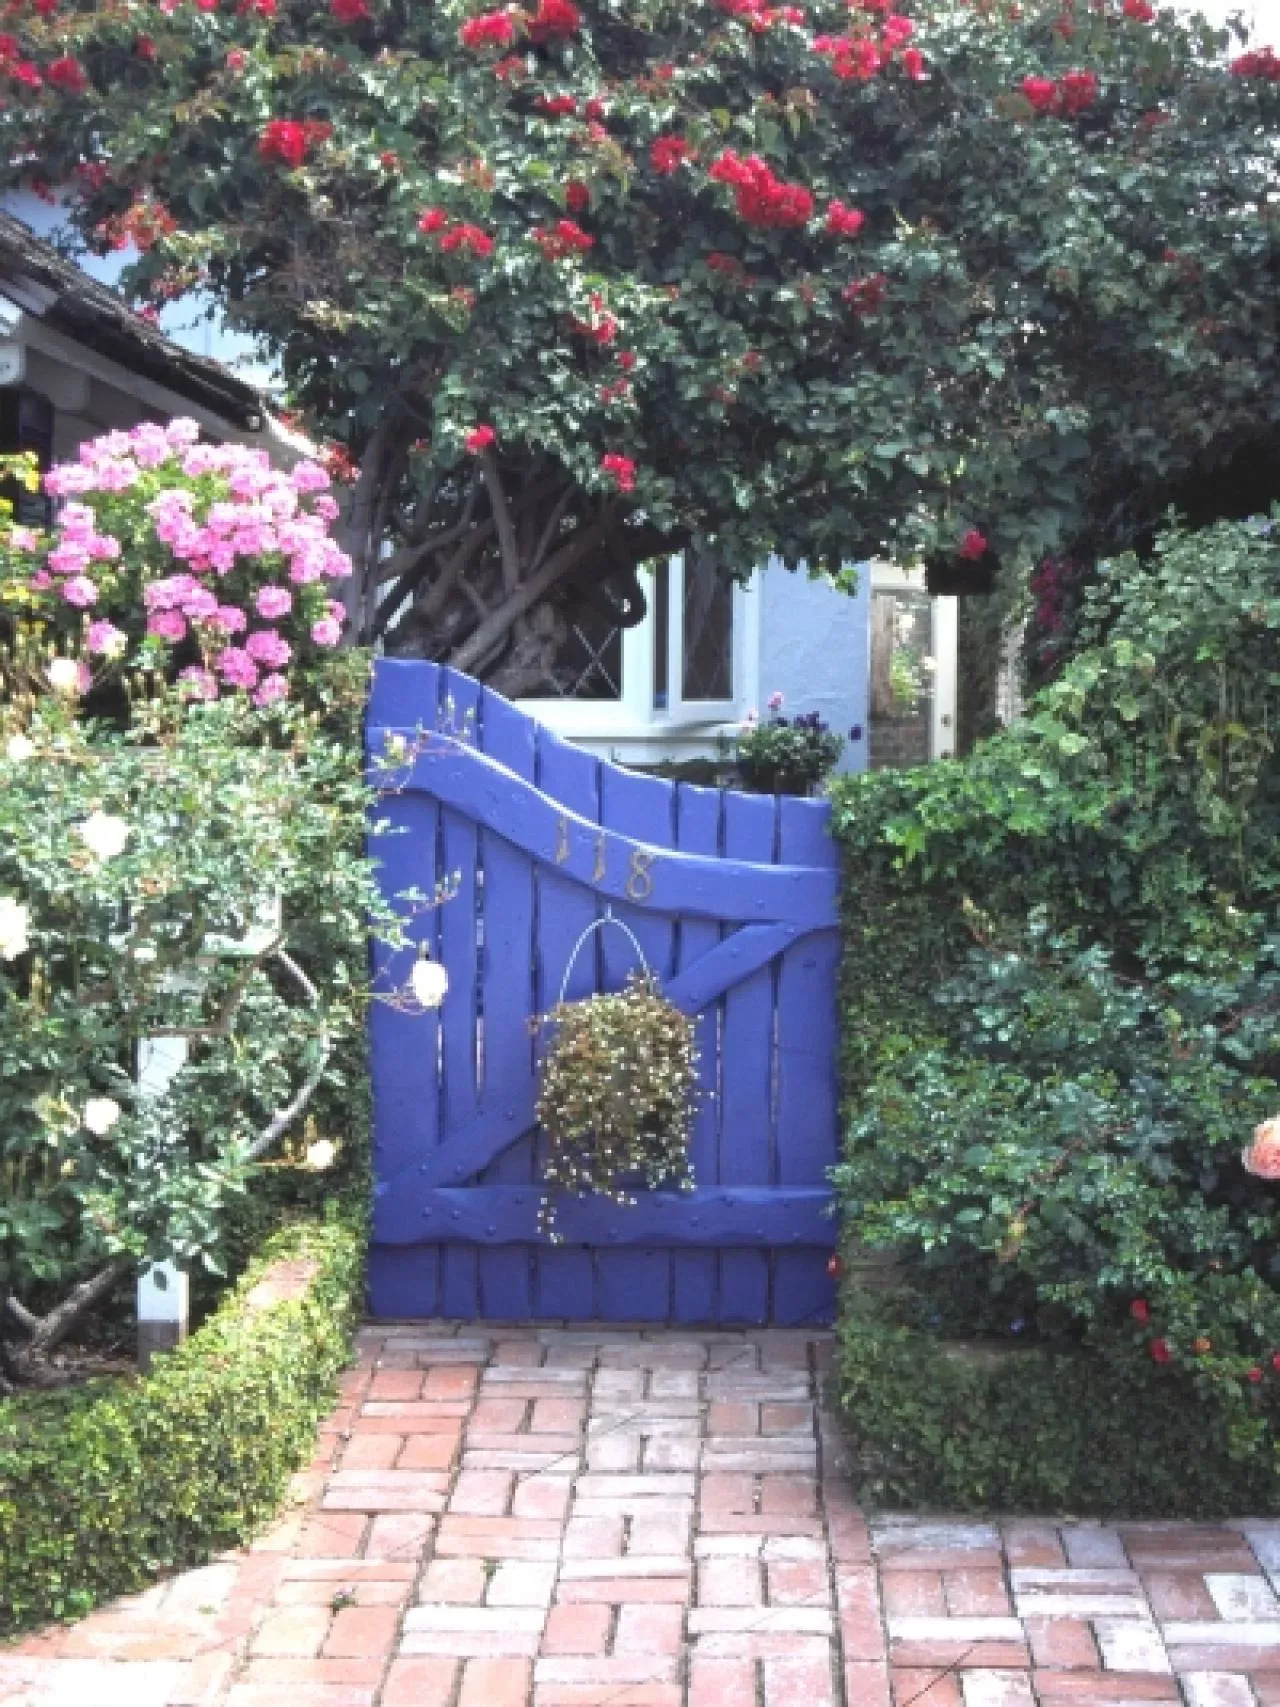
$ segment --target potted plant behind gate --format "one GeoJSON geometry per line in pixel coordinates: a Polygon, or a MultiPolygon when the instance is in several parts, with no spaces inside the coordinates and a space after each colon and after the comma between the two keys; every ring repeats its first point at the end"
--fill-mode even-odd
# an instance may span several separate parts
{"type": "Polygon", "coordinates": [[[555,1009],[531,1023],[548,1034],[535,1112],[550,1147],[543,1173],[544,1194],[539,1211],[539,1228],[554,1242],[561,1242],[555,1221],[558,1197],[599,1195],[618,1205],[635,1205],[637,1188],[694,1190],[689,1150],[697,1089],[697,1058],[693,1020],[663,996],[635,935],[608,911],[584,930],[570,956],[555,1009]],[[576,958],[593,932],[609,925],[625,932],[641,964],[621,992],[598,994],[568,1003],[564,997],[576,958]]]}
{"type": "Polygon", "coordinates": [[[845,743],[815,711],[788,718],[783,712],[784,696],[776,691],[768,700],[768,718],[761,723],[753,712],[745,721],[736,742],[736,761],[743,785],[749,792],[809,796],[834,768],[845,743]]]}

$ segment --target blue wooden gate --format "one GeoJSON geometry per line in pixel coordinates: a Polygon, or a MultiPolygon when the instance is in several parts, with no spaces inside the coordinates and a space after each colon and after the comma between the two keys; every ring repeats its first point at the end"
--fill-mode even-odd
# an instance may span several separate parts
{"type": "MultiPolygon", "coordinates": [[[[450,972],[449,996],[436,1016],[375,999],[371,1017],[376,1186],[370,1284],[375,1316],[798,1325],[828,1320],[834,1291],[826,1270],[834,1238],[826,1173],[836,1158],[836,860],[825,803],[675,785],[594,759],[465,676],[427,663],[381,662],[376,673],[366,735],[369,757],[409,750],[403,766],[372,773],[383,794],[371,843],[384,891],[450,972]],[[693,1140],[694,1193],[643,1193],[634,1208],[574,1198],[557,1211],[562,1245],[540,1238],[535,1042],[528,1021],[553,1006],[583,929],[608,907],[635,932],[667,995],[697,1020],[704,1092],[693,1140]],[[405,901],[456,873],[456,894],[435,910],[405,901]]],[[[623,931],[595,931],[571,970],[569,999],[622,986],[635,957],[623,931]]],[[[404,988],[414,952],[378,950],[374,989],[384,995],[404,988]]]]}

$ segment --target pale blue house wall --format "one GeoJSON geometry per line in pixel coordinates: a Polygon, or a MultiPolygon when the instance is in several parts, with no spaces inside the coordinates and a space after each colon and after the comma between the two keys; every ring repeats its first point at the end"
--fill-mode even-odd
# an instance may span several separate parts
{"type": "Polygon", "coordinates": [[[816,711],[837,731],[846,734],[857,725],[864,731],[860,740],[847,743],[840,770],[867,769],[868,694],[870,653],[870,566],[861,569],[855,595],[837,590],[827,578],[811,579],[802,571],[790,572],[773,559],[761,575],[759,692],[761,716],[770,693],[781,691],[787,714],[816,711]]]}

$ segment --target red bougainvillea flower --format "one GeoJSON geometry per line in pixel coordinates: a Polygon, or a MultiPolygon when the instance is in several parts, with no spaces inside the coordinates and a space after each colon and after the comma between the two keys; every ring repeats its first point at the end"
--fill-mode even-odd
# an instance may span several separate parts
{"type": "Polygon", "coordinates": [[[637,465],[633,459],[617,453],[609,453],[602,456],[600,463],[601,470],[612,479],[618,490],[622,492],[631,492],[635,489],[637,465]]]}
{"type": "Polygon", "coordinates": [[[33,0],[33,8],[40,16],[51,17],[58,9],[58,0],[33,0]]]}
{"type": "Polygon", "coordinates": [[[1038,76],[1028,76],[1022,80],[1020,87],[1021,92],[1036,112],[1052,112],[1056,109],[1058,101],[1058,91],[1056,83],[1050,79],[1038,76]]]}
{"type": "Polygon", "coordinates": [[[1154,20],[1156,15],[1155,8],[1145,0],[1124,0],[1123,9],[1123,16],[1142,23],[1148,23],[1154,20]]]}
{"type": "Polygon", "coordinates": [[[901,64],[908,77],[914,81],[922,80],[925,75],[925,59],[923,53],[917,48],[908,48],[901,54],[901,64]]]}
{"type": "Polygon", "coordinates": [[[1247,1372],[1247,1378],[1251,1384],[1258,1384],[1264,1379],[1264,1373],[1261,1367],[1253,1366],[1247,1372]]]}
{"type": "Polygon", "coordinates": [[[604,118],[606,109],[604,101],[598,97],[594,97],[587,101],[584,110],[587,119],[598,122],[604,118]]]}
{"type": "Polygon", "coordinates": [[[825,223],[825,229],[829,234],[839,236],[856,236],[865,224],[865,214],[857,209],[846,206],[841,200],[833,199],[829,206],[825,223]]]}
{"type": "Polygon", "coordinates": [[[460,27],[459,38],[462,44],[472,50],[490,46],[507,46],[514,38],[514,22],[509,12],[504,10],[484,14],[469,20],[460,27]]]}
{"type": "Polygon", "coordinates": [[[1280,81],[1280,58],[1270,46],[1258,50],[1246,53],[1231,61],[1229,69],[1234,76],[1240,77],[1257,78],[1273,82],[1280,81]]]}
{"type": "Polygon", "coordinates": [[[237,9],[238,14],[254,14],[266,18],[274,17],[278,8],[278,0],[238,0],[237,9]]]}
{"type": "Polygon", "coordinates": [[[1274,1353],[1270,1360],[1273,1369],[1280,1373],[1280,1353],[1274,1353]]]}
{"type": "Polygon", "coordinates": [[[1150,1309],[1148,1303],[1143,1299],[1134,1299],[1130,1306],[1130,1315],[1138,1323],[1144,1325],[1150,1321],[1150,1309]]]}
{"type": "Polygon", "coordinates": [[[427,235],[444,229],[448,223],[448,216],[444,210],[438,207],[434,207],[424,210],[417,222],[417,229],[427,235]]]}
{"type": "Polygon", "coordinates": [[[540,96],[535,100],[535,106],[540,112],[553,117],[574,115],[577,111],[577,103],[574,97],[567,95],[554,96],[556,97],[540,96]]]}
{"type": "Polygon", "coordinates": [[[472,224],[460,223],[443,234],[440,240],[441,251],[451,252],[465,250],[477,257],[484,258],[492,254],[495,240],[481,228],[472,224]]]}
{"type": "Polygon", "coordinates": [[[329,139],[333,135],[332,125],[319,121],[272,120],[264,127],[259,137],[258,152],[264,160],[278,159],[296,170],[302,165],[311,146],[315,143],[329,139]]]}
{"type": "Polygon", "coordinates": [[[1095,102],[1098,94],[1098,78],[1094,73],[1085,71],[1072,71],[1060,78],[1058,86],[1062,110],[1067,114],[1075,114],[1085,110],[1095,102]]]}
{"type": "Polygon", "coordinates": [[[529,35],[534,42],[540,43],[558,38],[563,39],[574,35],[581,26],[581,13],[572,0],[539,0],[538,8],[530,24],[529,35]]]}
{"type": "Polygon", "coordinates": [[[759,156],[741,157],[727,149],[712,166],[709,174],[712,180],[734,186],[736,209],[745,222],[760,227],[796,227],[805,225],[813,212],[814,200],[811,192],[802,186],[782,182],[759,156]]]}
{"type": "Polygon", "coordinates": [[[149,36],[143,35],[135,39],[133,50],[136,57],[147,62],[154,61],[156,54],[156,45],[154,39],[149,36]]]}
{"type": "Polygon", "coordinates": [[[903,47],[914,35],[915,27],[911,19],[894,14],[886,18],[883,25],[883,40],[886,47],[893,50],[903,47]]]}
{"type": "Polygon", "coordinates": [[[45,77],[50,84],[71,93],[82,93],[88,86],[88,79],[84,69],[73,56],[64,56],[54,61],[47,67],[45,77]]]}
{"type": "Polygon", "coordinates": [[[976,561],[985,556],[989,545],[987,538],[977,529],[970,529],[964,535],[959,546],[957,556],[968,561],[976,561]]]}
{"type": "Polygon", "coordinates": [[[331,12],[336,21],[345,25],[350,25],[370,18],[371,12],[366,0],[331,0],[331,12]]]}
{"type": "Polygon", "coordinates": [[[854,280],[842,290],[842,299],[850,305],[854,313],[860,317],[875,313],[882,306],[887,293],[887,277],[881,272],[854,280]]]}
{"type": "Polygon", "coordinates": [[[1149,1349],[1152,1359],[1158,1363],[1163,1364],[1169,1363],[1173,1357],[1167,1342],[1163,1337],[1151,1340],[1149,1349]]]}
{"type": "Polygon", "coordinates": [[[496,442],[497,435],[495,429],[490,424],[481,424],[468,433],[464,440],[465,449],[469,454],[478,455],[482,453],[496,442]]]}
{"type": "Polygon", "coordinates": [[[570,211],[581,212],[589,208],[590,204],[590,190],[587,184],[579,180],[573,180],[567,184],[565,192],[565,202],[570,211]]]}
{"type": "Polygon", "coordinates": [[[625,371],[629,372],[634,369],[636,362],[636,357],[634,352],[630,351],[620,351],[617,357],[618,365],[625,371]]]}
{"type": "Polygon", "coordinates": [[[650,161],[655,171],[663,175],[669,175],[675,173],[683,162],[694,157],[694,150],[686,140],[678,137],[664,136],[655,140],[650,149],[650,161]]]}
{"type": "Polygon", "coordinates": [[[563,218],[552,227],[536,227],[532,233],[533,239],[539,246],[544,257],[549,260],[562,259],[574,253],[585,253],[594,247],[595,239],[586,232],[574,221],[563,218]]]}
{"type": "Polygon", "coordinates": [[[238,72],[244,69],[248,59],[247,53],[239,49],[232,49],[227,53],[225,62],[228,69],[234,72],[238,72]]]}

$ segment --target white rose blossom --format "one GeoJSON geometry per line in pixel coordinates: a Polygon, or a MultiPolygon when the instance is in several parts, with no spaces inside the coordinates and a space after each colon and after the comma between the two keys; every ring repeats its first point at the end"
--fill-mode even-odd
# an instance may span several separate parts
{"type": "Polygon", "coordinates": [[[99,861],[105,861],[118,855],[124,850],[132,830],[125,820],[98,810],[77,827],[76,832],[87,848],[99,861]]]}
{"type": "Polygon", "coordinates": [[[16,764],[24,763],[32,757],[36,750],[35,745],[26,734],[16,733],[8,739],[5,749],[6,756],[9,761],[16,764]]]}
{"type": "Polygon", "coordinates": [[[323,1171],[332,1166],[336,1156],[336,1147],[332,1140],[320,1139],[309,1144],[305,1153],[305,1161],[307,1166],[318,1171],[323,1171]]]}
{"type": "Polygon", "coordinates": [[[0,958],[7,961],[12,960],[27,952],[29,945],[30,912],[28,907],[12,896],[0,896],[0,958]]]}
{"type": "Polygon", "coordinates": [[[95,1097],[87,1100],[82,1115],[82,1123],[85,1129],[95,1136],[103,1137],[118,1123],[122,1112],[120,1105],[111,1097],[95,1097]]]}
{"type": "Polygon", "coordinates": [[[410,974],[410,985],[414,998],[422,1009],[435,1009],[441,1006],[448,991],[449,981],[447,970],[438,962],[427,957],[425,953],[415,961],[410,974]]]}
{"type": "Polygon", "coordinates": [[[55,692],[70,696],[79,694],[84,684],[84,671],[82,665],[73,659],[60,657],[52,660],[47,669],[47,678],[55,692]]]}

